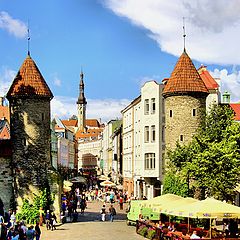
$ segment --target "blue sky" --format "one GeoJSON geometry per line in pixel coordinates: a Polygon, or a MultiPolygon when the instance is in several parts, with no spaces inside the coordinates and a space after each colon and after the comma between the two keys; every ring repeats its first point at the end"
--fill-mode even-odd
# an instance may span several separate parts
{"type": "MultiPolygon", "coordinates": [[[[239,34],[239,20],[238,11],[232,11],[232,18],[228,14],[231,9],[224,10],[224,5],[208,4],[207,10],[198,5],[199,1],[184,1],[181,6],[176,7],[180,1],[174,1],[170,3],[160,0],[121,0],[64,0],[60,1],[0,0],[0,50],[1,54],[0,63],[0,94],[3,95],[6,91],[27,54],[27,25],[29,20],[30,32],[30,50],[31,54],[51,89],[55,97],[52,103],[53,114],[65,118],[77,113],[75,103],[78,96],[79,75],[82,67],[85,77],[85,92],[88,102],[87,112],[89,117],[107,120],[120,116],[120,112],[129,102],[139,95],[141,85],[145,80],[154,79],[159,82],[164,78],[170,76],[179,55],[183,51],[182,30],[182,16],[186,16],[187,44],[187,50],[190,56],[194,58],[196,67],[200,67],[200,63],[206,64],[214,76],[223,78],[223,89],[229,90],[233,96],[233,100],[238,101],[239,79],[239,73],[238,69],[240,54],[236,57],[237,43],[225,41],[225,35],[232,31],[235,39],[239,34]],[[216,7],[222,9],[215,17],[214,12],[216,7]],[[224,42],[233,48],[224,46],[224,42]]],[[[210,1],[202,0],[205,4],[210,1]]],[[[232,3],[232,9],[236,9],[232,3]]]]}

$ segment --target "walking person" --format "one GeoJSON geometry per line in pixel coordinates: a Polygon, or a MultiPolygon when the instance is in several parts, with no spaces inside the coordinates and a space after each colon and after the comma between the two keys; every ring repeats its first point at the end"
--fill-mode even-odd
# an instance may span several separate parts
{"type": "Polygon", "coordinates": [[[113,222],[114,218],[115,214],[116,216],[116,211],[114,207],[113,206],[112,204],[109,209],[110,221],[113,222]]]}
{"type": "Polygon", "coordinates": [[[119,200],[120,210],[123,210],[123,202],[124,200],[122,196],[120,196],[119,200]]]}
{"type": "Polygon", "coordinates": [[[31,226],[30,226],[26,232],[26,240],[33,240],[35,236],[35,230],[33,228],[35,227],[31,226]]]}
{"type": "Polygon", "coordinates": [[[104,204],[101,209],[100,214],[101,212],[102,221],[105,221],[106,212],[106,208],[105,204],[104,204]]]}
{"type": "Polygon", "coordinates": [[[35,226],[35,232],[36,240],[40,240],[41,231],[38,221],[35,226]]]}

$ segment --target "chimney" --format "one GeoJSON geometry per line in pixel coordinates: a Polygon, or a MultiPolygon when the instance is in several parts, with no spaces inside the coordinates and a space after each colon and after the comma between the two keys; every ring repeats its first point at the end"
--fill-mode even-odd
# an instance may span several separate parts
{"type": "Polygon", "coordinates": [[[0,106],[3,106],[4,102],[4,97],[0,97],[0,106]]]}

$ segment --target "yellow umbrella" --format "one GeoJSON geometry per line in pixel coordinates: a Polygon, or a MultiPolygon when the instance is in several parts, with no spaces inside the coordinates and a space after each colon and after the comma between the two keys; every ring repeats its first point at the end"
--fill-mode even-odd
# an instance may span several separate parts
{"type": "MultiPolygon", "coordinates": [[[[199,201],[199,200],[189,197],[185,198],[179,199],[178,200],[167,203],[169,204],[164,205],[162,209],[160,210],[162,214],[163,213],[173,215],[178,211],[178,212],[181,211],[182,207],[188,204],[191,204],[199,201]]],[[[160,207],[161,209],[161,206],[160,207]]]]}
{"type": "Polygon", "coordinates": [[[180,209],[177,213],[177,209],[173,209],[173,211],[174,215],[186,217],[197,218],[235,218],[240,217],[240,208],[236,206],[229,204],[223,202],[212,198],[207,198],[207,199],[182,206],[181,211],[180,209]]]}
{"type": "Polygon", "coordinates": [[[142,202],[144,203],[141,203],[142,206],[151,208],[158,207],[162,206],[164,204],[168,204],[170,202],[180,199],[181,199],[183,198],[177,195],[171,194],[163,194],[165,195],[158,196],[154,198],[144,201],[142,202]]]}

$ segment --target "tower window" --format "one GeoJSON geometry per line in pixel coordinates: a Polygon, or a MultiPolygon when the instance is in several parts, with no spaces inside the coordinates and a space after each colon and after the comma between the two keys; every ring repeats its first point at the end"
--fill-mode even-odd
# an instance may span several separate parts
{"type": "Polygon", "coordinates": [[[180,140],[182,143],[183,139],[183,135],[180,135],[180,140]]]}
{"type": "Polygon", "coordinates": [[[171,109],[170,111],[170,117],[174,116],[173,115],[173,113],[171,109]]]}
{"type": "Polygon", "coordinates": [[[27,141],[24,137],[22,140],[22,142],[23,146],[27,146],[27,141]]]}
{"type": "Polygon", "coordinates": [[[45,114],[43,113],[41,113],[41,120],[44,121],[45,119],[45,114]]]}
{"type": "Polygon", "coordinates": [[[192,112],[192,116],[196,116],[196,109],[193,109],[192,112]]]}

